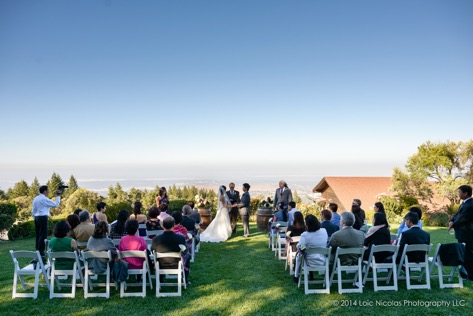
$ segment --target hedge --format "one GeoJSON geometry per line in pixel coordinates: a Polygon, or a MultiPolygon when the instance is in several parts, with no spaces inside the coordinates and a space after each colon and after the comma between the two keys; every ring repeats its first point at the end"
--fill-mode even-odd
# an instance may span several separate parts
{"type": "MultiPolygon", "coordinates": [[[[35,237],[35,229],[34,220],[30,220],[32,221],[27,221],[18,223],[13,225],[9,230],[8,232],[8,236],[9,240],[12,240],[24,238],[31,238],[35,237]]],[[[48,224],[48,235],[51,235],[53,233],[54,225],[61,220],[65,220],[63,219],[49,219],[48,224]]]]}

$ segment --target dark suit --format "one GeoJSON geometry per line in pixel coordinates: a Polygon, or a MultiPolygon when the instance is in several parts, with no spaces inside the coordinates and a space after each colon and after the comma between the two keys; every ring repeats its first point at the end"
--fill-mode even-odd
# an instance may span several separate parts
{"type": "Polygon", "coordinates": [[[339,230],[339,226],[334,225],[334,224],[327,220],[325,220],[321,222],[321,227],[326,229],[329,238],[330,237],[331,237],[333,233],[339,230]]]}
{"type": "MultiPolygon", "coordinates": [[[[399,263],[401,259],[403,251],[406,245],[421,244],[426,244],[426,245],[430,244],[430,234],[424,231],[417,226],[413,226],[408,230],[402,233],[401,239],[399,245],[399,254],[397,258],[397,262],[399,263]]],[[[408,258],[410,262],[420,262],[425,260],[425,252],[418,251],[408,253],[408,258]]]]}
{"type": "Polygon", "coordinates": [[[276,208],[278,203],[281,202],[285,203],[284,204],[284,208],[287,209],[288,205],[288,203],[293,201],[292,191],[288,188],[284,188],[284,190],[282,194],[281,193],[281,189],[279,188],[275,190],[274,204],[274,208],[276,208]]]}
{"type": "Polygon", "coordinates": [[[241,198],[240,203],[238,203],[239,212],[242,219],[244,234],[245,235],[249,235],[249,225],[250,205],[250,196],[249,192],[244,192],[241,198]]]}
{"type": "Polygon", "coordinates": [[[188,216],[183,216],[182,218],[181,225],[185,227],[186,228],[188,232],[193,232],[196,230],[195,227],[196,221],[188,216]]]}
{"type": "MultiPolygon", "coordinates": [[[[231,224],[233,234],[234,233],[236,232],[236,227],[239,211],[238,207],[232,207],[229,213],[231,224]]],[[[232,191],[227,191],[226,193],[230,201],[230,204],[238,203],[240,200],[240,196],[239,191],[234,190],[232,195],[232,191]]]]}
{"type": "MultiPolygon", "coordinates": [[[[373,245],[390,245],[390,232],[387,226],[379,229],[371,235],[365,238],[364,245],[369,248],[365,250],[364,256],[364,260],[368,260],[371,249],[373,245]]],[[[382,263],[385,259],[393,254],[389,252],[378,252],[374,254],[376,263],[382,263]]]]}
{"type": "MultiPolygon", "coordinates": [[[[152,250],[153,250],[159,253],[177,252],[181,252],[179,245],[183,245],[186,246],[186,241],[184,237],[171,231],[166,231],[162,234],[154,237],[152,241],[152,250]]],[[[158,260],[161,269],[175,269],[178,267],[177,262],[180,260],[177,258],[163,258],[158,260]]],[[[185,260],[183,264],[189,267],[189,260],[185,260]]],[[[188,269],[186,269],[186,280],[188,280],[188,269]]]]}
{"type": "Polygon", "coordinates": [[[455,238],[461,243],[465,243],[464,266],[468,274],[469,279],[473,281],[473,199],[470,198],[462,203],[458,211],[452,218],[450,221],[453,222],[452,228],[455,230],[455,238]]]}

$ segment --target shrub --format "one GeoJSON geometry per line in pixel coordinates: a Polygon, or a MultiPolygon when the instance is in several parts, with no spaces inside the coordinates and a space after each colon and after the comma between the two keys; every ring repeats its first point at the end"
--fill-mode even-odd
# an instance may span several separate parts
{"type": "Polygon", "coordinates": [[[19,221],[23,221],[32,220],[32,213],[31,215],[32,204],[33,198],[29,196],[22,196],[14,198],[10,201],[17,206],[17,218],[19,221]]]}
{"type": "MultiPolygon", "coordinates": [[[[9,240],[12,240],[24,238],[31,238],[35,237],[35,229],[34,220],[29,220],[31,221],[20,222],[15,224],[10,228],[8,232],[8,236],[9,240]]],[[[51,218],[48,222],[48,236],[52,234],[53,233],[54,225],[61,220],[65,220],[63,219],[55,219],[51,220],[51,218]]]]}
{"type": "Polygon", "coordinates": [[[0,231],[2,231],[11,227],[15,221],[17,216],[17,208],[14,204],[8,203],[0,203],[0,231]]]}
{"type": "Polygon", "coordinates": [[[106,209],[106,213],[109,224],[110,223],[116,220],[119,212],[124,209],[128,211],[131,215],[132,211],[132,207],[130,203],[126,202],[117,202],[119,203],[108,205],[107,205],[106,209]]]}
{"type": "Polygon", "coordinates": [[[176,211],[181,212],[182,212],[182,208],[187,204],[187,200],[177,199],[175,200],[170,200],[169,207],[169,213],[171,214],[176,211]]]}
{"type": "Polygon", "coordinates": [[[448,225],[450,218],[448,214],[444,212],[434,212],[432,213],[424,213],[424,215],[422,219],[423,223],[423,225],[430,226],[444,227],[448,227],[448,225]]]}

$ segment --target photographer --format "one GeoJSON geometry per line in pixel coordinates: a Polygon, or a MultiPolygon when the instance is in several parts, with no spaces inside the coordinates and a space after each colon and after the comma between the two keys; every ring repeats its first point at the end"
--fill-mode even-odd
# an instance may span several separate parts
{"type": "Polygon", "coordinates": [[[45,249],[45,245],[44,241],[48,235],[48,217],[50,214],[50,208],[55,207],[59,207],[61,195],[65,187],[61,185],[56,193],[57,198],[54,202],[48,198],[49,192],[48,186],[44,185],[39,188],[40,194],[33,199],[32,206],[32,214],[34,218],[35,227],[36,233],[36,250],[40,251],[41,256],[44,256],[45,249]]]}

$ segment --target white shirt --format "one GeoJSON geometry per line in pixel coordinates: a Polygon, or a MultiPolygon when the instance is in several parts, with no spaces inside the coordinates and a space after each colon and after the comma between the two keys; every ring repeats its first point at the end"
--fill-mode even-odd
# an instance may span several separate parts
{"type": "Polygon", "coordinates": [[[471,197],[468,198],[464,200],[463,200],[462,204],[471,199],[473,198],[471,197]]]}
{"type": "Polygon", "coordinates": [[[32,205],[32,215],[35,216],[49,216],[50,214],[50,208],[54,207],[58,207],[60,203],[60,196],[57,196],[56,201],[53,202],[53,201],[48,198],[43,194],[39,194],[38,196],[34,198],[32,205]]]}
{"type": "Polygon", "coordinates": [[[292,223],[294,219],[294,213],[297,212],[301,212],[295,208],[292,208],[294,209],[290,209],[292,210],[288,212],[288,226],[292,225],[292,223]]]}

